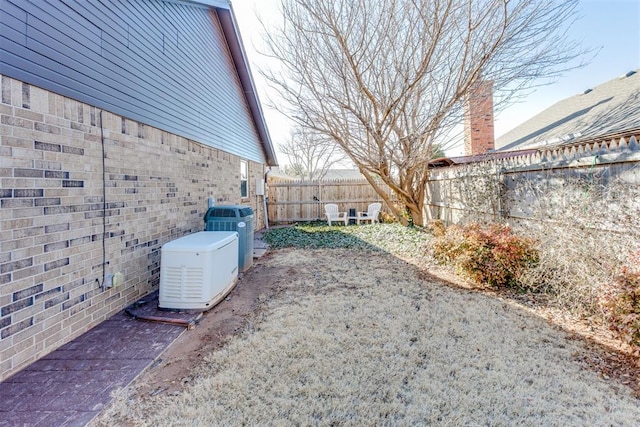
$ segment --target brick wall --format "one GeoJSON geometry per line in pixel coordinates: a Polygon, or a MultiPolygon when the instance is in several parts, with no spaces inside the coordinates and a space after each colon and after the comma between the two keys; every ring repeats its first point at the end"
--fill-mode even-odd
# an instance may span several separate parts
{"type": "Polygon", "coordinates": [[[240,158],[206,146],[15,80],[2,76],[0,119],[0,381],[91,328],[157,287],[159,283],[160,248],[165,242],[203,229],[208,196],[215,196],[217,204],[251,204],[256,212],[255,226],[260,229],[264,223],[261,198],[255,195],[255,179],[263,177],[265,170],[262,164],[249,162],[249,199],[240,200],[240,158]],[[102,289],[103,273],[123,272],[125,284],[119,288],[102,289]]]}
{"type": "Polygon", "coordinates": [[[464,124],[465,140],[465,155],[471,155],[484,154],[489,150],[493,150],[495,146],[494,127],[493,100],[493,83],[490,81],[484,81],[479,83],[475,89],[471,91],[465,104],[464,124]]]}

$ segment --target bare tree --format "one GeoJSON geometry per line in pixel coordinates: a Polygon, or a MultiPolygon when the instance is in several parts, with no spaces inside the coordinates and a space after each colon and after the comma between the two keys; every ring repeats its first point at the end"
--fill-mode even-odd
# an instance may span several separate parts
{"type": "Polygon", "coordinates": [[[323,178],[331,167],[344,160],[345,156],[340,147],[333,142],[325,135],[314,132],[308,129],[303,128],[293,131],[290,139],[286,143],[279,146],[280,151],[288,158],[289,165],[286,169],[287,173],[293,176],[298,177],[304,180],[318,180],[323,178]]]}
{"type": "Polygon", "coordinates": [[[550,80],[576,65],[574,60],[584,53],[577,44],[567,41],[566,29],[574,19],[575,0],[553,1],[525,0],[281,0],[282,22],[279,28],[270,28],[265,36],[265,54],[280,61],[281,66],[262,73],[277,90],[287,106],[280,109],[301,126],[330,137],[356,165],[392,209],[392,205],[372,176],[377,176],[392,188],[416,225],[422,225],[426,183],[429,175],[428,162],[434,155],[435,144],[448,149],[446,137],[462,119],[462,106],[466,95],[483,80],[492,80],[495,92],[494,102],[497,109],[523,88],[529,88],[543,76],[550,80]]]}

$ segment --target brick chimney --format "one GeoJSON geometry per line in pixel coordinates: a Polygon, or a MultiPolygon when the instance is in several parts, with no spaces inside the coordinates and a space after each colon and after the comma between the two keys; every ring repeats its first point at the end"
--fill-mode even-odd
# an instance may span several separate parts
{"type": "Polygon", "coordinates": [[[473,155],[484,154],[489,150],[493,150],[495,146],[494,129],[493,104],[493,82],[489,81],[481,81],[470,92],[465,103],[464,118],[465,148],[465,155],[473,155]]]}

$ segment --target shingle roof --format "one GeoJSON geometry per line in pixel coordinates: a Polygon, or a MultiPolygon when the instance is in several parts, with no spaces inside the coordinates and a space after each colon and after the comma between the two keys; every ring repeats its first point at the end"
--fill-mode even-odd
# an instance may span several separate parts
{"type": "Polygon", "coordinates": [[[640,128],[640,68],[569,98],[555,104],[496,140],[496,151],[506,151],[565,144],[587,139],[617,134],[640,128]]]}
{"type": "Polygon", "coordinates": [[[323,179],[326,180],[336,180],[340,179],[344,180],[355,179],[364,179],[364,177],[359,170],[355,169],[328,169],[323,179]]]}

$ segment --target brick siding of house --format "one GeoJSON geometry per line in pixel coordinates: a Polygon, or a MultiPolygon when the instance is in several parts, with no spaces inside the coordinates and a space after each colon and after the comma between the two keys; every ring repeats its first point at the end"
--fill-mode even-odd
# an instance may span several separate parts
{"type": "Polygon", "coordinates": [[[0,381],[93,327],[141,297],[156,289],[159,283],[160,249],[164,243],[203,229],[208,196],[214,196],[218,204],[245,204],[254,207],[256,228],[261,228],[264,221],[261,198],[255,195],[255,179],[264,177],[265,167],[261,163],[249,162],[249,199],[240,199],[240,158],[236,156],[93,107],[1,75],[0,139],[0,381]],[[124,286],[102,290],[104,256],[106,273],[123,272],[124,286]]]}

